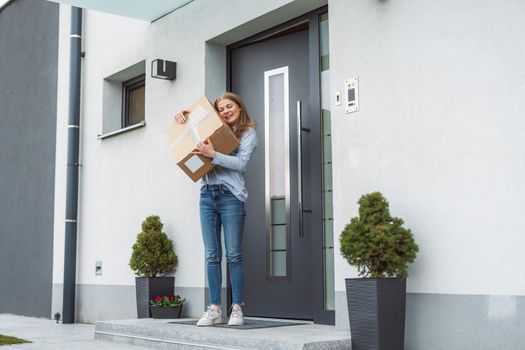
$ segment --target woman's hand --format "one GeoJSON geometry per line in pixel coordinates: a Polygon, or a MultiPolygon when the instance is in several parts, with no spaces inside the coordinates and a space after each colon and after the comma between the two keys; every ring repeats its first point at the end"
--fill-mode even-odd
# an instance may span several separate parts
{"type": "Polygon", "coordinates": [[[186,109],[181,111],[174,116],[175,121],[179,124],[185,124],[188,118],[188,114],[190,113],[190,110],[186,109]]]}
{"type": "Polygon", "coordinates": [[[209,138],[204,142],[199,142],[201,143],[197,144],[196,151],[193,151],[192,154],[199,154],[209,158],[214,158],[216,154],[216,152],[209,138]]]}

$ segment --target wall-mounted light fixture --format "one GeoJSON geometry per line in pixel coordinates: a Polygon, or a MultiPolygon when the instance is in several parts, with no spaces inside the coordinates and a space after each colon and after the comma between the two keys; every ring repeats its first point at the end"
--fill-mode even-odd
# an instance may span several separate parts
{"type": "Polygon", "coordinates": [[[174,80],[176,77],[176,62],[169,61],[160,59],[156,59],[152,61],[151,72],[151,76],[154,78],[169,80],[174,80]]]}

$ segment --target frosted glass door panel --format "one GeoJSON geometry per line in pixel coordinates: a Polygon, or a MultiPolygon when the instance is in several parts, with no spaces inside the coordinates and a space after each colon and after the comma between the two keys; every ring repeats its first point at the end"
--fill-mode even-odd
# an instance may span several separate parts
{"type": "Polygon", "coordinates": [[[267,214],[266,229],[268,239],[267,258],[267,278],[287,278],[289,265],[289,199],[289,170],[289,103],[288,66],[264,72],[265,80],[265,141],[266,177],[266,210],[267,214]]]}
{"type": "Polygon", "coordinates": [[[285,111],[284,90],[284,73],[269,76],[269,98],[270,146],[270,175],[271,189],[270,193],[272,198],[285,195],[285,151],[284,118],[285,111]]]}

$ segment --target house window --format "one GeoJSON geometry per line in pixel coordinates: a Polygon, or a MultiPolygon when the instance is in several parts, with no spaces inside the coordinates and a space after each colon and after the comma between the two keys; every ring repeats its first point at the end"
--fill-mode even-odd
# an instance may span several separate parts
{"type": "Polygon", "coordinates": [[[145,119],[145,76],[144,74],[126,81],[122,83],[122,89],[123,95],[122,100],[123,104],[122,111],[122,126],[123,128],[137,124],[141,122],[145,119]]]}
{"type": "Polygon", "coordinates": [[[102,120],[102,131],[97,138],[101,140],[144,127],[145,123],[145,59],[114,73],[104,78],[102,88],[103,101],[102,120]]]}

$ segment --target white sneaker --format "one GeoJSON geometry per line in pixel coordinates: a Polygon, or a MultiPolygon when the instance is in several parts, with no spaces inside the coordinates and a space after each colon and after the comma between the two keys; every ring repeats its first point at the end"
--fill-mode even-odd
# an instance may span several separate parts
{"type": "Polygon", "coordinates": [[[244,319],[241,307],[237,305],[235,305],[232,309],[232,311],[228,322],[228,326],[242,326],[244,323],[244,319]]]}
{"type": "Polygon", "coordinates": [[[197,322],[197,326],[209,326],[222,323],[222,315],[220,309],[214,309],[213,310],[211,306],[209,306],[204,314],[201,319],[197,322]]]}

